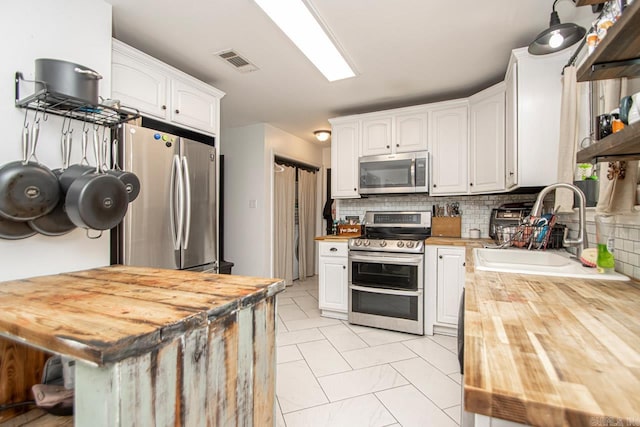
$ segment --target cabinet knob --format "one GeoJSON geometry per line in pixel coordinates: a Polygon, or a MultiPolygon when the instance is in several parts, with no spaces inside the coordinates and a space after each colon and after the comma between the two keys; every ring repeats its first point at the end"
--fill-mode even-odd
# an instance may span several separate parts
{"type": "Polygon", "coordinates": [[[388,145],[386,145],[387,150],[389,148],[391,147],[388,145]]]}
{"type": "Polygon", "coordinates": [[[473,186],[473,183],[468,184],[471,186],[473,186]]]}
{"type": "Polygon", "coordinates": [[[439,259],[442,259],[444,257],[441,255],[440,254],[439,259]]]}
{"type": "Polygon", "coordinates": [[[330,249],[331,252],[336,252],[337,250],[337,248],[333,247],[331,248],[330,249]]]}
{"type": "Polygon", "coordinates": [[[400,147],[400,145],[398,144],[396,144],[396,147],[400,147]]]}
{"type": "Polygon", "coordinates": [[[437,184],[433,184],[433,188],[436,188],[437,186],[437,184]]]}
{"type": "Polygon", "coordinates": [[[509,174],[509,176],[513,176],[514,174],[514,172],[510,171],[509,174]]]}
{"type": "Polygon", "coordinates": [[[343,269],[346,269],[346,266],[343,266],[343,269]]]}
{"type": "Polygon", "coordinates": [[[175,111],[176,114],[179,114],[180,112],[177,108],[175,111]]]}
{"type": "Polygon", "coordinates": [[[466,267],[466,262],[463,262],[462,266],[465,267],[466,267]]]}
{"type": "Polygon", "coordinates": [[[167,108],[167,106],[166,105],[162,105],[161,108],[162,110],[166,110],[167,108]]]}
{"type": "Polygon", "coordinates": [[[355,191],[353,192],[357,192],[357,188],[352,189],[355,191]]]}

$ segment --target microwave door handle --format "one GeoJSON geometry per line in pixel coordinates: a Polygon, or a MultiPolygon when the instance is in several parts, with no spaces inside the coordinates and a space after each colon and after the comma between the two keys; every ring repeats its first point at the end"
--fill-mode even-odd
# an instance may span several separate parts
{"type": "Polygon", "coordinates": [[[415,174],[416,168],[416,163],[415,158],[412,158],[411,161],[410,171],[411,179],[411,185],[415,187],[416,183],[416,172],[415,174]]]}
{"type": "Polygon", "coordinates": [[[364,292],[383,294],[398,296],[407,296],[412,297],[421,295],[423,291],[421,289],[416,291],[405,291],[389,289],[379,288],[374,288],[355,285],[350,285],[350,289],[353,290],[364,292]]]}

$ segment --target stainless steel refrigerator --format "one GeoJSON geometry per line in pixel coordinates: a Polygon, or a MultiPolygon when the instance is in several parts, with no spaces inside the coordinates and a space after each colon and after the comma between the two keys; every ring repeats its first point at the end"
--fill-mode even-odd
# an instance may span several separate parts
{"type": "MultiPolygon", "coordinates": [[[[120,166],[125,170],[134,172],[142,182],[139,197],[131,203],[124,219],[117,229],[114,242],[115,262],[127,265],[174,269],[184,269],[200,271],[216,271],[218,263],[217,255],[216,166],[215,140],[204,135],[201,142],[160,130],[130,125],[125,125],[116,133],[120,148],[120,166]]],[[[161,128],[166,125],[155,123],[161,128]]]]}

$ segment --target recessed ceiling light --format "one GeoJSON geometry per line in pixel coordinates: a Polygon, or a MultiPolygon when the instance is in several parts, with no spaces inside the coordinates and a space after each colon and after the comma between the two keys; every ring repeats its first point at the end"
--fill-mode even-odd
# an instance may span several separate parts
{"type": "Polygon", "coordinates": [[[308,7],[302,0],[254,0],[274,22],[308,58],[329,81],[334,81],[356,76],[351,68],[308,7]]]}

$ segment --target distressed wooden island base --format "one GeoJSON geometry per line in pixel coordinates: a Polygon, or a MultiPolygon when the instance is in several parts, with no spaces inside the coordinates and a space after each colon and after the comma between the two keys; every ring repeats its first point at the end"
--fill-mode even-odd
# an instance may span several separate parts
{"type": "Polygon", "coordinates": [[[54,353],[75,358],[75,407],[74,422],[75,426],[183,425],[187,426],[274,425],[275,378],[275,295],[285,288],[281,280],[116,266],[0,284],[0,335],[54,353]]]}

